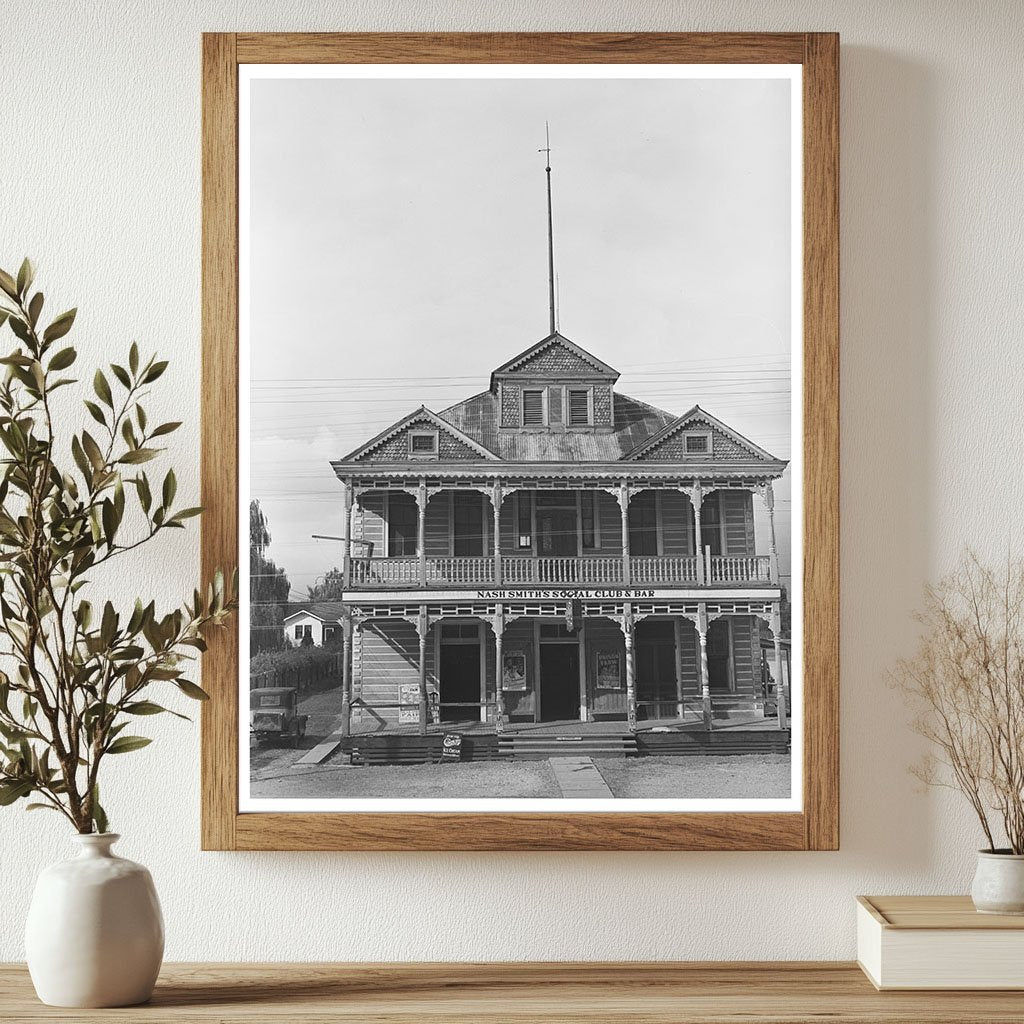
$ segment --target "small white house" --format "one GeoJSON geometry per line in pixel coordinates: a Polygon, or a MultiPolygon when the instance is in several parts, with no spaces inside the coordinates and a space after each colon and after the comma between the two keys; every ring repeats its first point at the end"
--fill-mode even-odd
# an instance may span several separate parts
{"type": "Polygon", "coordinates": [[[283,623],[286,638],[292,646],[301,646],[308,637],[314,646],[321,647],[332,642],[341,635],[340,604],[327,602],[316,604],[300,608],[285,617],[283,623]]]}

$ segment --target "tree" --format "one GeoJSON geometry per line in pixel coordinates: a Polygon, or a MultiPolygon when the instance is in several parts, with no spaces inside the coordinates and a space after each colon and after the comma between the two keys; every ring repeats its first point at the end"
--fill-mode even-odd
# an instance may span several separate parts
{"type": "Polygon", "coordinates": [[[283,619],[291,585],[284,570],[279,568],[266,555],[271,539],[268,522],[258,500],[253,499],[250,504],[250,653],[255,654],[261,651],[280,648],[283,644],[283,619]]]}
{"type": "Polygon", "coordinates": [[[65,816],[81,834],[108,831],[108,820],[100,801],[100,769],[107,756],[137,751],[152,742],[149,737],[123,732],[142,717],[176,712],[149,698],[171,689],[201,701],[208,695],[186,676],[205,647],[204,632],[225,624],[234,604],[220,573],[183,605],[162,615],[141,596],[130,611],[94,595],[93,570],[112,562],[122,566],[135,550],[169,529],[180,529],[202,509],[175,505],[177,482],[170,468],[159,485],[143,468],[164,453],[159,439],[178,429],[180,422],[150,423],[141,402],[166,369],[167,361],[142,358],[134,342],[125,361],[96,369],[83,405],[94,423],[86,431],[73,428],[71,402],[53,402],[57,390],[79,384],[78,378],[66,375],[78,361],[75,347],[57,345],[72,329],[77,311],[69,310],[42,327],[43,292],[32,293],[33,267],[26,258],[16,277],[0,270],[0,326],[7,322],[19,344],[1,359],[0,396],[0,661],[12,674],[0,670],[0,806],[37,796],[27,807],[54,810],[65,816]]]}
{"type": "Polygon", "coordinates": [[[344,584],[342,571],[335,567],[330,570],[316,583],[310,587],[308,592],[310,601],[339,600],[344,596],[344,584]]]}

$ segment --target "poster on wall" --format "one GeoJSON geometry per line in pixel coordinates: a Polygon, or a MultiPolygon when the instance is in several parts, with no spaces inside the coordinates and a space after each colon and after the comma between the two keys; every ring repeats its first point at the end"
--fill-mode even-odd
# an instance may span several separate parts
{"type": "Polygon", "coordinates": [[[485,815],[664,814],[667,827],[698,828],[702,813],[802,816],[806,693],[805,512],[805,61],[609,60],[522,63],[476,60],[345,60],[354,37],[338,37],[338,60],[238,62],[238,544],[243,572],[235,683],[240,710],[256,685],[293,686],[306,737],[295,748],[238,729],[237,810],[247,830],[264,815],[485,815]],[[563,790],[556,758],[592,748],[593,791],[563,790]],[[728,733],[731,771],[713,769],[715,736],[728,733]],[[313,642],[296,643],[288,625],[314,621],[313,642]],[[444,737],[462,735],[461,760],[444,758],[444,737]],[[495,761],[501,771],[475,771],[474,760],[495,761]],[[640,756],[612,756],[616,742],[640,756]]]}

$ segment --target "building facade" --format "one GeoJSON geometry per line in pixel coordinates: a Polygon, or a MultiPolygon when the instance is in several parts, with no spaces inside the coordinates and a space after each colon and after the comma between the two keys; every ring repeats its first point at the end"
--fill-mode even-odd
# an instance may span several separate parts
{"type": "Polygon", "coordinates": [[[437,414],[422,406],[331,466],[343,485],[345,561],[341,623],[344,637],[343,728],[381,728],[474,721],[503,732],[521,723],[620,720],[631,730],[670,721],[713,723],[738,711],[776,716],[780,728],[786,725],[780,634],[782,594],[775,537],[773,484],[787,466],[698,406],[675,416],[616,391],[619,372],[555,331],[493,372],[487,390],[437,414]],[[755,544],[754,501],[764,502],[770,540],[764,552],[755,544]],[[761,653],[765,634],[773,645],[761,653]]]}

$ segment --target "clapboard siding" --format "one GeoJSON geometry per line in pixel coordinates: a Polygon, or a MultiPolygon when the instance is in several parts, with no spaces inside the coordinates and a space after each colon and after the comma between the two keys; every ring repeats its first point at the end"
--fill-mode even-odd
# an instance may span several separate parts
{"type": "Polygon", "coordinates": [[[683,619],[680,623],[678,635],[680,643],[684,696],[700,695],[701,691],[699,672],[699,647],[695,625],[690,619],[683,619]]]}
{"type": "MultiPolygon", "coordinates": [[[[375,622],[370,620],[360,630],[358,663],[354,665],[357,695],[368,704],[397,704],[400,698],[400,688],[404,685],[419,685],[419,643],[417,631],[411,624],[403,621],[375,622]]],[[[434,644],[430,636],[426,648],[426,659],[428,690],[436,690],[437,684],[434,664],[434,644]]],[[[399,716],[398,708],[385,708],[372,711],[364,708],[360,717],[378,718],[389,723],[397,723],[399,716]]]]}
{"type": "Polygon", "coordinates": [[[748,617],[736,617],[731,619],[732,633],[732,651],[736,692],[740,694],[755,694],[755,683],[754,664],[752,656],[751,639],[752,619],[748,617]]]}
{"type": "Polygon", "coordinates": [[[360,500],[361,512],[361,539],[372,543],[374,557],[382,557],[385,553],[384,504],[385,494],[377,492],[364,495],[360,500]]]}
{"type": "Polygon", "coordinates": [[[603,555],[622,555],[622,535],[620,506],[617,500],[610,494],[604,491],[597,491],[597,513],[600,526],[600,548],[593,553],[603,555]]]}
{"type": "Polygon", "coordinates": [[[443,557],[450,554],[450,532],[449,528],[450,496],[446,491],[433,496],[428,501],[424,527],[425,531],[425,544],[427,557],[443,557]]]}

